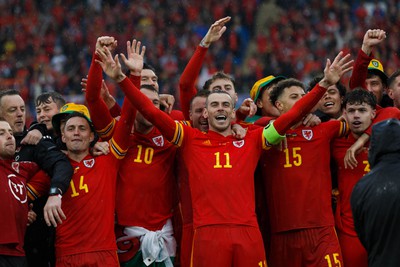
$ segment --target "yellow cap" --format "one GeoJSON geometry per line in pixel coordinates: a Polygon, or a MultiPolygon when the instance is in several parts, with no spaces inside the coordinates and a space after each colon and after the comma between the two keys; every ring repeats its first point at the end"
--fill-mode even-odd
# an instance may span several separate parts
{"type": "Polygon", "coordinates": [[[274,81],[278,82],[278,81],[286,79],[286,77],[282,76],[276,76],[270,75],[266,77],[259,80],[255,83],[250,91],[250,95],[251,99],[253,99],[254,103],[258,98],[260,93],[261,88],[262,88],[267,85],[274,81]]]}
{"type": "Polygon", "coordinates": [[[385,74],[383,66],[380,61],[376,59],[372,59],[369,64],[368,67],[368,71],[376,72],[382,79],[385,83],[388,78],[386,74],[385,74]]]}
{"type": "Polygon", "coordinates": [[[64,118],[69,114],[73,113],[74,112],[78,112],[84,115],[84,116],[88,121],[91,127],[92,127],[92,122],[91,120],[89,111],[85,105],[78,104],[72,103],[68,103],[61,107],[60,109],[60,113],[57,114],[52,117],[52,122],[53,128],[56,132],[60,132],[60,123],[63,118],[64,118]]]}

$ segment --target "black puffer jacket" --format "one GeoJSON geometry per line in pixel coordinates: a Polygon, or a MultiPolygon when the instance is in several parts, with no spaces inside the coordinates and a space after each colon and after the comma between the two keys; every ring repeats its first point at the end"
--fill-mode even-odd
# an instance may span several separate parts
{"type": "Polygon", "coordinates": [[[361,241],[368,253],[368,260],[369,266],[375,266],[396,267],[400,266],[400,121],[396,119],[391,119],[374,124],[370,143],[369,160],[371,171],[360,180],[354,188],[351,198],[351,203],[356,231],[361,241]]]}

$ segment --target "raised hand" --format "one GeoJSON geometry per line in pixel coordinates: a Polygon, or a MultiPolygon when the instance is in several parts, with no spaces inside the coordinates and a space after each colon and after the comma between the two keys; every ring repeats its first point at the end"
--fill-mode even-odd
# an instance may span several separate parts
{"type": "Polygon", "coordinates": [[[175,97],[173,95],[167,94],[159,94],[160,101],[160,105],[165,107],[165,112],[169,114],[170,114],[173,108],[175,101],[175,97]]]}
{"type": "Polygon", "coordinates": [[[84,94],[86,92],[87,84],[87,77],[88,76],[84,77],[81,79],[81,83],[80,83],[82,87],[81,90],[84,94]]]}
{"type": "Polygon", "coordinates": [[[141,47],[141,42],[134,39],[131,46],[130,41],[127,41],[127,54],[128,58],[127,59],[123,53],[120,54],[122,59],[125,64],[129,69],[133,75],[140,76],[141,72],[143,68],[144,56],[146,49],[145,45],[141,47]]]}
{"type": "Polygon", "coordinates": [[[369,29],[365,34],[363,40],[362,46],[361,48],[365,54],[366,53],[368,56],[372,51],[373,47],[379,44],[385,40],[386,36],[386,32],[380,29],[369,29]]]}
{"type": "Polygon", "coordinates": [[[330,59],[327,59],[327,62],[324,71],[324,77],[319,83],[319,85],[325,88],[327,88],[332,85],[336,84],[339,81],[343,74],[353,69],[353,66],[354,60],[350,60],[350,54],[343,56],[344,53],[341,51],[335,58],[333,62],[331,63],[330,59]]]}
{"type": "Polygon", "coordinates": [[[254,116],[257,111],[257,107],[254,102],[251,98],[246,98],[242,103],[238,111],[243,114],[249,117],[250,117],[254,116]]]}
{"type": "Polygon", "coordinates": [[[95,62],[99,64],[107,75],[113,79],[118,82],[122,81],[126,76],[125,75],[122,71],[121,65],[118,58],[118,54],[113,58],[111,53],[108,48],[105,46],[101,49],[96,49],[96,55],[101,59],[99,60],[95,59],[95,62]]]}
{"type": "Polygon", "coordinates": [[[109,36],[102,36],[98,38],[96,42],[96,50],[99,49],[103,49],[103,47],[107,47],[111,52],[117,47],[117,40],[114,39],[116,38],[109,36]]]}
{"type": "Polygon", "coordinates": [[[220,19],[212,24],[209,29],[207,33],[202,40],[200,44],[201,46],[205,47],[209,47],[211,43],[216,41],[219,40],[222,35],[226,30],[226,28],[225,24],[229,21],[230,21],[231,17],[227,16],[227,17],[220,19]]]}

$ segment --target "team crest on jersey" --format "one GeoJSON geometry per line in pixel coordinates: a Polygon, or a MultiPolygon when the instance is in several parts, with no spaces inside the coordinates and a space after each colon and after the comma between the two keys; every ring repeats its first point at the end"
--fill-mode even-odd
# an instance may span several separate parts
{"type": "Polygon", "coordinates": [[[11,174],[7,176],[8,178],[8,182],[10,190],[15,198],[22,203],[28,202],[27,201],[27,197],[25,184],[21,181],[17,181],[17,179],[14,180],[16,181],[13,181],[16,176],[17,175],[11,174]]]}
{"type": "Polygon", "coordinates": [[[239,140],[241,141],[233,141],[233,145],[238,148],[241,148],[244,144],[244,140],[239,140]]]}
{"type": "Polygon", "coordinates": [[[88,168],[92,168],[94,166],[95,160],[93,159],[88,159],[90,160],[85,160],[83,161],[84,165],[88,168]]]}
{"type": "Polygon", "coordinates": [[[313,135],[313,131],[310,129],[306,129],[308,130],[302,130],[302,134],[305,139],[310,140],[312,139],[313,135]]]}
{"type": "Polygon", "coordinates": [[[12,162],[11,168],[12,167],[18,174],[19,172],[19,162],[12,162]]]}
{"type": "Polygon", "coordinates": [[[155,137],[152,138],[152,139],[155,145],[161,147],[164,145],[164,139],[162,135],[155,137]]]}

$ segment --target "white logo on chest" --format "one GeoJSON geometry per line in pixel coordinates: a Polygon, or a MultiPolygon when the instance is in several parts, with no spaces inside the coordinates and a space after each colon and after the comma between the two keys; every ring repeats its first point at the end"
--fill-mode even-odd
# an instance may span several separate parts
{"type": "Polygon", "coordinates": [[[88,168],[92,168],[94,166],[95,162],[95,160],[93,159],[88,159],[90,160],[85,160],[83,161],[84,165],[88,168]]]}
{"type": "Polygon", "coordinates": [[[313,136],[313,131],[310,129],[306,129],[308,130],[302,130],[302,134],[305,139],[307,140],[311,140],[313,136]]]}
{"type": "Polygon", "coordinates": [[[238,141],[233,141],[233,145],[238,148],[239,148],[243,147],[244,143],[245,143],[244,140],[240,140],[238,141]]]}
{"type": "Polygon", "coordinates": [[[7,176],[8,178],[8,182],[10,190],[15,198],[22,203],[24,203],[27,201],[27,197],[26,192],[25,185],[22,181],[18,182],[11,181],[13,180],[11,179],[16,178],[16,175],[12,174],[11,174],[7,176]]]}
{"type": "Polygon", "coordinates": [[[164,144],[164,139],[162,135],[155,137],[152,138],[153,142],[156,146],[162,147],[164,144]]]}

